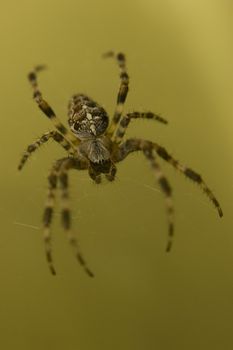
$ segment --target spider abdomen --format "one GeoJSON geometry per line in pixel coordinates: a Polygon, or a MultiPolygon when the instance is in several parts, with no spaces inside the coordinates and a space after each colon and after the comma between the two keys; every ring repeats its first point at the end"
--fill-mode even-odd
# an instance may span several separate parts
{"type": "Polygon", "coordinates": [[[72,97],[69,103],[68,108],[68,122],[72,131],[76,134],[79,139],[84,139],[91,138],[99,136],[104,133],[108,126],[108,116],[104,108],[87,96],[82,94],[77,94],[72,97]]]}
{"type": "Polygon", "coordinates": [[[68,107],[68,114],[69,118],[71,118],[73,117],[75,113],[82,113],[82,110],[87,108],[93,110],[94,108],[98,108],[100,107],[97,102],[93,101],[91,98],[86,95],[82,94],[75,94],[77,95],[73,95],[69,102],[68,107]]]}

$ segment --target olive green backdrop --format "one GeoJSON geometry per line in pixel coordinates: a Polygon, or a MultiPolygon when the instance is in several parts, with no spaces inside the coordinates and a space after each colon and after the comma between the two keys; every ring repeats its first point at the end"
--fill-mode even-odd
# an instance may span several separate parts
{"type": "Polygon", "coordinates": [[[233,346],[233,234],[232,226],[233,178],[232,148],[233,144],[233,94],[232,1],[228,0],[133,0],[105,1],[46,0],[36,1],[23,0],[16,2],[2,1],[0,17],[0,105],[1,127],[0,149],[1,169],[0,300],[0,349],[46,350],[50,349],[83,350],[149,350],[153,349],[166,350],[230,350],[233,346]],[[58,275],[54,277],[50,275],[45,261],[41,227],[41,220],[47,189],[47,175],[53,161],[65,155],[64,150],[52,142],[36,153],[21,173],[17,173],[17,165],[24,148],[43,132],[54,128],[32,101],[32,92],[26,78],[28,71],[36,64],[47,64],[50,69],[40,74],[39,83],[44,95],[65,123],[67,112],[67,102],[72,93],[81,92],[89,94],[107,109],[112,116],[119,84],[119,73],[115,62],[102,60],[101,54],[110,49],[126,53],[130,79],[130,93],[124,111],[155,111],[170,121],[168,126],[148,121],[133,121],[126,136],[137,136],[156,141],[167,148],[176,158],[201,173],[223,207],[224,216],[221,220],[212,205],[197,186],[184,178],[161,160],[161,164],[174,190],[176,236],[173,249],[169,255],[165,253],[167,226],[164,200],[148,164],[140,154],[134,154],[118,167],[117,179],[113,184],[94,185],[85,173],[71,172],[73,228],[79,239],[86,258],[96,275],[96,279],[89,279],[75,261],[60,224],[59,205],[56,209],[53,228],[53,253],[58,275]]]}

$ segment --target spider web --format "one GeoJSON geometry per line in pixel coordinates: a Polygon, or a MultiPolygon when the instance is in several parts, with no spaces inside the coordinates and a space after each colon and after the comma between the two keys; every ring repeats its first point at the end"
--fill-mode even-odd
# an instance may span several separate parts
{"type": "MultiPolygon", "coordinates": [[[[129,184],[138,187],[144,188],[147,190],[158,193],[163,195],[162,191],[158,187],[157,185],[151,185],[150,183],[144,182],[140,180],[135,180],[135,178],[125,176],[120,178],[121,179],[116,178],[116,181],[121,184],[129,184]]],[[[90,188],[86,190],[84,185],[83,187],[81,183],[90,182],[89,176],[88,178],[85,173],[79,176],[79,183],[82,188],[82,194],[79,196],[78,201],[80,203],[84,200],[93,196],[97,196],[97,193],[93,194],[90,188]]],[[[41,230],[42,226],[35,225],[27,222],[22,222],[17,220],[13,221],[13,225],[21,226],[30,229],[37,230],[41,230]]],[[[117,189],[113,191],[113,196],[116,192],[125,198],[123,200],[128,200],[128,196],[124,189],[117,185],[117,189]]],[[[54,214],[55,217],[61,215],[56,211],[59,207],[59,197],[55,205],[55,209],[54,214]]],[[[188,197],[193,197],[193,193],[191,190],[182,193],[183,196],[188,197]]],[[[72,190],[70,192],[72,198],[74,196],[73,191],[75,191],[76,186],[72,182],[71,186],[72,190]]],[[[75,221],[80,214],[80,212],[74,211],[72,216],[75,221]]],[[[198,201],[207,207],[208,207],[208,203],[203,198],[198,201]]],[[[107,181],[103,181],[100,186],[104,186],[109,183],[107,181]]],[[[43,205],[42,208],[43,211],[43,205]]]]}

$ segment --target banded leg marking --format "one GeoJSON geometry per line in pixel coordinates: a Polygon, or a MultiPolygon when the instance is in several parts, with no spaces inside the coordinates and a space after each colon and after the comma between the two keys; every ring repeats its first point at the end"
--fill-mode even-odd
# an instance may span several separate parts
{"type": "Polygon", "coordinates": [[[46,259],[50,270],[53,275],[56,275],[56,271],[53,264],[52,254],[51,243],[51,235],[50,228],[52,221],[55,202],[55,194],[57,186],[57,178],[58,180],[57,173],[57,163],[52,170],[48,177],[49,185],[48,194],[43,217],[44,235],[44,239],[45,249],[46,259]]]}
{"type": "Polygon", "coordinates": [[[73,145],[68,142],[61,134],[56,131],[52,131],[44,134],[33,143],[28,146],[22,157],[18,167],[18,170],[21,170],[26,162],[33,152],[34,152],[41,146],[45,143],[51,138],[62,146],[65,150],[70,152],[72,149],[72,152],[74,152],[74,148],[73,145]]]}
{"type": "Polygon", "coordinates": [[[157,144],[153,143],[153,146],[157,154],[163,159],[169,163],[175,168],[179,170],[182,173],[188,178],[199,185],[203,191],[207,196],[213,204],[217,210],[220,217],[224,216],[223,215],[223,212],[220,205],[218,201],[211,190],[209,188],[202,178],[200,174],[199,174],[195,171],[185,166],[176,160],[167,152],[165,148],[162,147],[157,144]]]}
{"type": "Polygon", "coordinates": [[[61,191],[61,197],[62,213],[61,211],[62,224],[67,235],[69,242],[73,249],[75,255],[78,261],[83,268],[86,273],[91,277],[95,277],[93,273],[89,268],[81,252],[80,253],[79,245],[76,239],[71,230],[71,212],[69,206],[68,180],[68,170],[72,168],[75,168],[75,164],[76,160],[71,159],[67,159],[67,161],[63,163],[63,164],[60,170],[59,176],[59,180],[61,191]]]}
{"type": "Polygon", "coordinates": [[[143,140],[139,139],[128,139],[120,146],[118,151],[114,155],[113,160],[117,162],[122,160],[129,154],[135,151],[144,150],[149,149],[149,150],[153,149],[160,157],[169,163],[175,168],[179,170],[183,174],[194,182],[200,185],[201,188],[211,201],[217,210],[220,217],[223,217],[223,212],[219,203],[213,193],[205,183],[200,175],[191,169],[183,165],[171,156],[166,150],[166,149],[157,144],[150,141],[143,140]]]}
{"type": "Polygon", "coordinates": [[[34,100],[35,100],[39,107],[46,116],[51,120],[58,131],[64,135],[66,139],[75,144],[79,143],[78,139],[65,127],[56,115],[55,113],[49,104],[43,99],[42,94],[38,87],[37,77],[37,73],[46,68],[44,65],[39,65],[34,68],[34,71],[30,72],[28,75],[29,82],[30,82],[34,92],[33,95],[34,100]]]}
{"type": "Polygon", "coordinates": [[[149,161],[150,161],[151,165],[161,189],[165,196],[166,202],[166,206],[168,218],[168,240],[166,248],[166,250],[168,253],[171,249],[173,240],[174,232],[174,208],[172,196],[172,190],[169,183],[161,170],[160,166],[157,162],[153,153],[153,149],[149,150],[150,149],[146,149],[145,151],[144,149],[144,154],[149,161]]]}
{"type": "Polygon", "coordinates": [[[109,127],[108,134],[110,136],[112,136],[121,117],[123,111],[123,107],[128,93],[129,87],[129,77],[126,68],[126,62],[125,55],[122,53],[114,54],[114,52],[110,51],[103,55],[105,57],[112,57],[116,59],[120,70],[120,77],[121,83],[120,81],[120,86],[117,98],[117,103],[113,119],[109,127]]]}
{"type": "Polygon", "coordinates": [[[114,140],[116,143],[120,143],[122,139],[123,138],[127,128],[128,127],[131,120],[132,119],[141,119],[139,118],[146,119],[150,119],[158,121],[164,124],[166,124],[168,123],[166,119],[165,119],[159,115],[155,114],[151,112],[147,112],[143,113],[139,112],[134,112],[128,114],[121,119],[118,127],[116,131],[116,135],[114,139],[114,140]]]}

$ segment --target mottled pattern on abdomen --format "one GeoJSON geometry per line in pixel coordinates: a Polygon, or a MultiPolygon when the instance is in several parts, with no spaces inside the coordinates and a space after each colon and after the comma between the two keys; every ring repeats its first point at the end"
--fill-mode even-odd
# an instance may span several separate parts
{"type": "Polygon", "coordinates": [[[85,117],[86,113],[90,113],[92,116],[104,114],[107,114],[105,110],[96,102],[94,101],[89,97],[83,94],[75,94],[70,100],[68,106],[68,115],[69,119],[75,117],[73,116],[78,115],[81,117],[85,117]]]}

